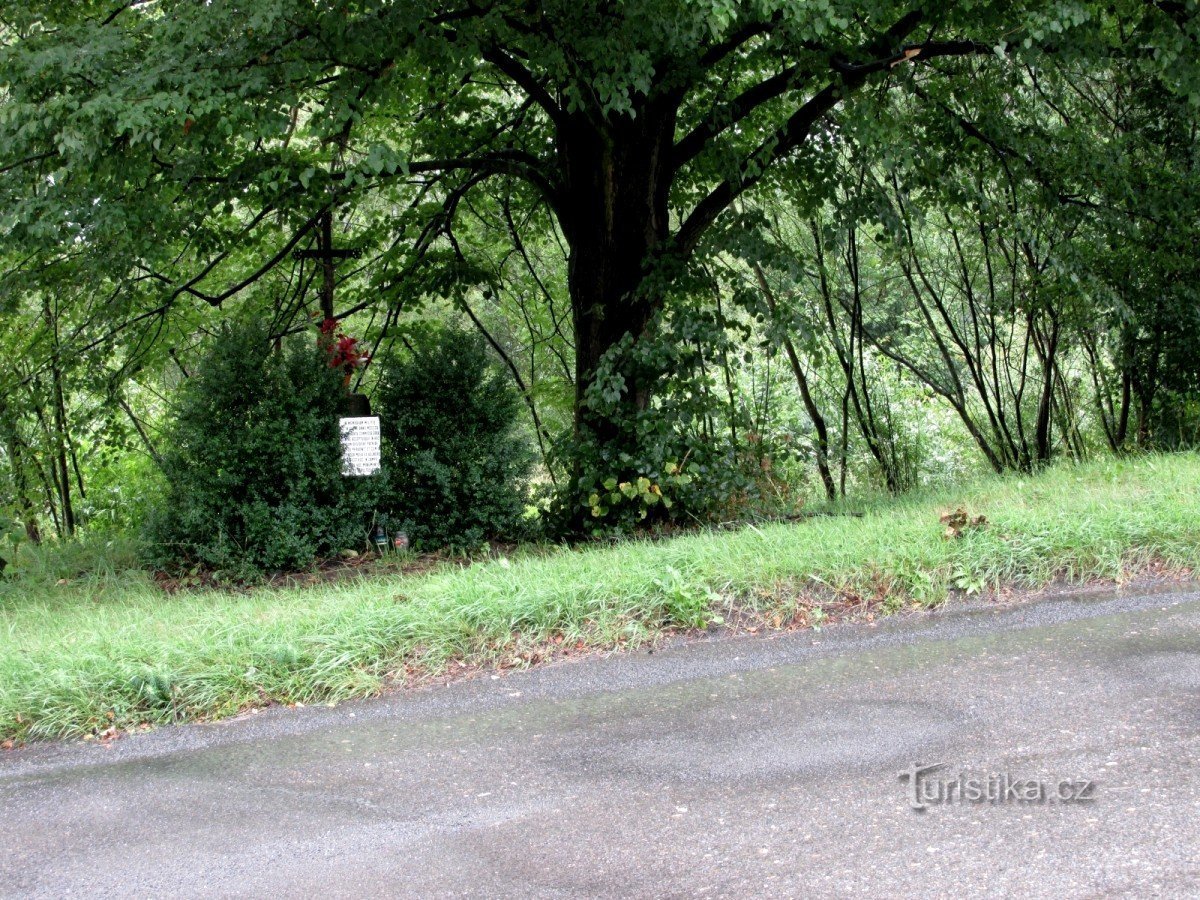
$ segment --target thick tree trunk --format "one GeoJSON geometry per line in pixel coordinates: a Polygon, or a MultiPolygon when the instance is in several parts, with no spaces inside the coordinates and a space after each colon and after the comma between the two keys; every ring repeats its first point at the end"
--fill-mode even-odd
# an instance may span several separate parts
{"type": "MultiPolygon", "coordinates": [[[[564,230],[570,249],[568,280],[576,342],[576,430],[604,443],[620,439],[619,416],[597,416],[588,408],[587,396],[602,358],[629,334],[635,342],[644,337],[649,324],[662,305],[662,292],[646,279],[647,267],[669,239],[668,194],[671,178],[671,151],[675,128],[675,107],[649,104],[634,116],[612,117],[599,124],[585,112],[570,113],[559,127],[557,139],[563,181],[564,230]]],[[[631,368],[623,373],[626,383],[621,403],[629,414],[646,407],[653,387],[654,375],[631,368]]]]}

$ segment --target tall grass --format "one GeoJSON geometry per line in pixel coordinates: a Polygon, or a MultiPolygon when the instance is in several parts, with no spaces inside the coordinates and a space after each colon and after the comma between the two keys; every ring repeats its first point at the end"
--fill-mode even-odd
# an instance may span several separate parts
{"type": "Polygon", "coordinates": [[[1036,477],[990,478],[951,490],[874,503],[857,516],[821,516],[801,521],[690,535],[660,542],[633,540],[611,546],[590,546],[414,576],[382,576],[307,588],[163,594],[141,573],[102,571],[62,585],[41,577],[0,586],[0,736],[17,739],[75,736],[103,729],[225,715],[268,701],[313,703],[369,695],[393,678],[438,671],[458,661],[490,664],[552,639],[598,647],[645,640],[666,626],[702,626],[734,605],[789,610],[805,592],[872,592],[890,604],[940,602],[955,588],[973,591],[999,585],[1037,586],[1053,579],[1121,578],[1152,563],[1190,570],[1200,563],[1200,455],[1182,454],[1059,467],[1036,477]],[[987,517],[988,525],[947,541],[938,514],[959,506],[987,517]]]}
{"type": "Polygon", "coordinates": [[[120,590],[141,576],[138,541],[132,536],[107,533],[103,534],[88,534],[73,540],[59,541],[52,539],[35,546],[26,541],[20,544],[15,555],[10,551],[6,555],[11,557],[9,573],[18,583],[0,581],[0,601],[20,591],[25,594],[36,593],[47,596],[62,592],[48,591],[49,587],[57,587],[60,581],[87,582],[90,589],[109,587],[120,590]]]}

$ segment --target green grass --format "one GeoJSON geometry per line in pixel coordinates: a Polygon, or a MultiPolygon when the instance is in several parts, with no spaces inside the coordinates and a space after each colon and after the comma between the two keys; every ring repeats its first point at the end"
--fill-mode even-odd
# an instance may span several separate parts
{"type": "Polygon", "coordinates": [[[603,647],[648,640],[665,627],[698,627],[746,607],[786,614],[802,599],[853,591],[884,598],[883,609],[913,602],[934,605],[956,587],[973,590],[1002,585],[1038,586],[1054,579],[1119,579],[1152,563],[1191,569],[1200,564],[1200,455],[1179,454],[1056,468],[1037,477],[985,479],[956,489],[872,503],[860,517],[831,516],[674,538],[570,549],[411,576],[377,576],[313,587],[165,595],[143,574],[119,565],[58,585],[55,566],[0,587],[0,737],[19,740],[82,735],[108,728],[226,715],[267,701],[311,703],[370,695],[394,679],[439,672],[460,662],[486,665],[506,662],[547,641],[603,647]],[[938,514],[961,505],[988,518],[988,526],[946,541],[938,514]]]}

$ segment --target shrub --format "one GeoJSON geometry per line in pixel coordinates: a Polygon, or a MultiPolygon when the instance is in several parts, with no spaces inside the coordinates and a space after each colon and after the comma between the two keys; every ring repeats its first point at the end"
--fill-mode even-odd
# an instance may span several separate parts
{"type": "Polygon", "coordinates": [[[380,479],[342,477],[338,415],[344,391],[341,372],[328,364],[328,356],[309,339],[298,339],[279,352],[271,352],[265,332],[258,327],[226,328],[191,377],[183,383],[165,446],[163,466],[167,487],[148,523],[153,562],[171,567],[192,564],[234,571],[295,569],[364,541],[380,479]]]}
{"type": "Polygon", "coordinates": [[[489,538],[513,537],[519,532],[524,513],[533,458],[529,442],[517,427],[522,416],[521,399],[509,379],[489,355],[482,338],[476,333],[444,328],[415,343],[412,354],[384,363],[376,396],[376,410],[381,419],[388,486],[385,503],[390,527],[405,529],[415,550],[448,547],[473,549],[489,538]]]}
{"type": "Polygon", "coordinates": [[[706,424],[718,419],[720,407],[712,374],[704,369],[695,339],[683,340],[682,335],[715,334],[717,326],[686,314],[660,321],[651,335],[636,341],[628,334],[601,360],[584,398],[584,411],[605,424],[608,433],[600,436],[586,424],[555,447],[574,477],[563,483],[552,500],[547,518],[553,530],[597,537],[614,536],[648,526],[697,523],[741,515],[761,498],[768,474],[762,463],[766,455],[737,449],[724,429],[709,429],[706,424]],[[629,396],[629,383],[648,385],[649,403],[640,408],[629,396]]]}

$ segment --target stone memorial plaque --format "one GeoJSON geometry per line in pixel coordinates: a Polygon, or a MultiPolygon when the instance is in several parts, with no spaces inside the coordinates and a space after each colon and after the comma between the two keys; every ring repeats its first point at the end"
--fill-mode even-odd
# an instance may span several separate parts
{"type": "Polygon", "coordinates": [[[345,417],[339,419],[342,453],[342,475],[354,477],[372,475],[380,470],[380,419],[374,415],[367,417],[345,417]]]}

